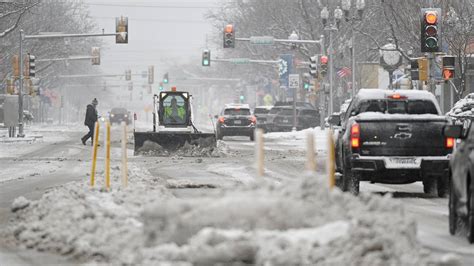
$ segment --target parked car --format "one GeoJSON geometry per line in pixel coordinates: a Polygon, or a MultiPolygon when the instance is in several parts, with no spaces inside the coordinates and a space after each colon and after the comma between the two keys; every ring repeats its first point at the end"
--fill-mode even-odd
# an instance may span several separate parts
{"type": "Polygon", "coordinates": [[[132,120],[131,113],[124,108],[112,108],[110,112],[109,113],[109,120],[112,126],[114,123],[119,124],[123,121],[128,125],[131,123],[131,118],[132,120]]]}
{"type": "Polygon", "coordinates": [[[216,116],[217,120],[216,129],[217,139],[222,140],[226,136],[248,136],[252,142],[254,139],[254,132],[256,127],[257,121],[256,117],[251,114],[250,108],[248,104],[227,104],[223,109],[220,115],[216,116]]]}
{"type": "Polygon", "coordinates": [[[474,244],[474,154],[474,127],[471,120],[465,120],[463,125],[450,125],[445,127],[443,131],[445,137],[460,139],[461,141],[456,144],[456,148],[450,161],[449,170],[449,185],[450,189],[449,198],[449,228],[450,234],[454,235],[461,232],[466,233],[469,242],[474,244]]]}
{"type": "MultiPolygon", "coordinates": [[[[274,132],[285,131],[291,131],[294,125],[294,121],[293,106],[274,106],[270,111],[267,117],[267,127],[270,131],[274,132]]],[[[319,111],[305,107],[297,107],[296,110],[297,124],[296,129],[299,130],[319,126],[320,120],[319,111]]]]}
{"type": "Polygon", "coordinates": [[[254,112],[253,113],[254,115],[257,119],[257,123],[256,127],[259,128],[264,129],[262,130],[267,131],[267,117],[272,107],[273,106],[258,106],[254,108],[254,112]]]}
{"type": "Polygon", "coordinates": [[[365,181],[395,184],[403,184],[422,181],[425,193],[434,196],[443,196],[447,195],[448,181],[449,157],[453,150],[454,142],[453,138],[445,138],[442,133],[443,128],[448,122],[447,118],[442,116],[436,99],[433,94],[426,91],[406,90],[396,90],[362,89],[352,101],[341,122],[339,116],[332,116],[330,123],[341,126],[336,142],[336,159],[337,171],[342,172],[342,178],[337,184],[343,191],[350,191],[356,195],[359,191],[359,181],[365,181]]]}

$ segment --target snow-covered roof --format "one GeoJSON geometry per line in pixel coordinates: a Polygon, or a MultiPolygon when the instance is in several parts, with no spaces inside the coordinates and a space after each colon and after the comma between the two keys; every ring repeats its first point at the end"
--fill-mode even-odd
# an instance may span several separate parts
{"type": "Polygon", "coordinates": [[[385,99],[391,95],[398,94],[403,97],[406,97],[410,99],[429,100],[436,102],[435,96],[431,93],[427,91],[421,90],[394,90],[374,89],[360,89],[357,96],[360,99],[385,99]]]}
{"type": "Polygon", "coordinates": [[[225,107],[226,109],[235,108],[246,109],[250,109],[250,108],[249,104],[244,104],[233,103],[229,104],[226,104],[225,107]]]}

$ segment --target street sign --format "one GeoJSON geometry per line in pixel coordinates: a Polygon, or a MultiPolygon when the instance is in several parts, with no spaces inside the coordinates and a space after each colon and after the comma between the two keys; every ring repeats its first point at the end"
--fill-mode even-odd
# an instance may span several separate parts
{"type": "Polygon", "coordinates": [[[231,62],[234,64],[246,64],[250,63],[250,59],[248,58],[235,58],[231,59],[231,62]]]}
{"type": "Polygon", "coordinates": [[[251,37],[250,38],[250,42],[251,44],[260,45],[273,45],[274,43],[274,37],[270,36],[253,36],[251,37]]]}
{"type": "Polygon", "coordinates": [[[289,77],[289,88],[295,89],[299,88],[300,79],[299,74],[290,74],[289,77]]]}

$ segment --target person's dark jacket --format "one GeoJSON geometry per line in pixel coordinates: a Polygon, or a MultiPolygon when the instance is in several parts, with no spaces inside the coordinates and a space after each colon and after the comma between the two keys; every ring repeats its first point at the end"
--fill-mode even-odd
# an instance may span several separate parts
{"type": "Polygon", "coordinates": [[[87,107],[85,119],[84,125],[92,127],[95,123],[98,119],[98,116],[96,108],[91,104],[90,103],[87,107]]]}

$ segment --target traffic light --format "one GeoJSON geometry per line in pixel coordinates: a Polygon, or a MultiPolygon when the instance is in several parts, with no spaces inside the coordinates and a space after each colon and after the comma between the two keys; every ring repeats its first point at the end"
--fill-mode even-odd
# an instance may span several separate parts
{"type": "Polygon", "coordinates": [[[159,85],[159,90],[162,91],[164,90],[163,82],[160,82],[159,85]]]}
{"type": "Polygon", "coordinates": [[[120,17],[117,17],[116,20],[116,43],[119,44],[127,44],[128,42],[128,17],[122,17],[124,16],[120,17]]]}
{"type": "Polygon", "coordinates": [[[244,103],[245,99],[245,96],[241,94],[239,98],[240,102],[240,103],[244,103]]]}
{"type": "Polygon", "coordinates": [[[443,66],[442,72],[443,78],[446,81],[453,79],[455,76],[455,57],[453,56],[444,56],[442,60],[443,66]]]}
{"type": "Polygon", "coordinates": [[[100,65],[100,47],[92,47],[91,52],[92,59],[91,57],[92,66],[93,65],[100,65]]]}
{"type": "Polygon", "coordinates": [[[126,81],[130,81],[131,79],[131,70],[126,70],[125,73],[125,79],[126,81]]]}
{"type": "Polygon", "coordinates": [[[410,59],[410,61],[411,69],[410,67],[411,80],[419,80],[419,69],[418,58],[413,58],[415,59],[410,59]]]}
{"type": "Polygon", "coordinates": [[[226,48],[235,48],[235,33],[234,28],[232,24],[229,24],[225,26],[224,31],[224,40],[223,47],[226,48]]]}
{"type": "Polygon", "coordinates": [[[303,75],[303,86],[304,90],[308,91],[309,90],[311,85],[310,80],[310,75],[306,73],[304,74],[303,75]]]}
{"type": "Polygon", "coordinates": [[[440,27],[442,23],[441,20],[441,9],[437,8],[422,8],[421,11],[421,52],[439,52],[440,50],[441,34],[440,27]]]}
{"type": "Polygon", "coordinates": [[[202,56],[202,66],[210,66],[211,60],[211,54],[210,50],[207,50],[207,49],[203,51],[202,56]]]}
{"type": "Polygon", "coordinates": [[[20,76],[19,63],[19,59],[18,55],[14,55],[12,58],[13,74],[14,77],[18,77],[20,76]]]}
{"type": "Polygon", "coordinates": [[[318,58],[317,56],[312,56],[314,57],[310,57],[310,69],[309,73],[313,78],[317,78],[318,76],[317,68],[318,58]]]}
{"type": "Polygon", "coordinates": [[[25,76],[28,77],[35,77],[35,71],[36,73],[35,66],[35,56],[28,53],[26,57],[25,63],[26,61],[25,70],[25,76]]]}
{"type": "Polygon", "coordinates": [[[428,80],[429,66],[428,59],[426,58],[418,58],[419,76],[419,80],[423,81],[427,81],[428,80]]]}
{"type": "Polygon", "coordinates": [[[320,73],[323,77],[327,74],[328,64],[328,57],[324,55],[320,57],[320,73]]]}
{"type": "Polygon", "coordinates": [[[154,66],[152,65],[153,66],[149,66],[148,69],[148,84],[153,84],[154,82],[154,66]]]}
{"type": "Polygon", "coordinates": [[[169,75],[167,72],[163,77],[163,82],[164,84],[168,84],[169,82],[169,75]]]}

